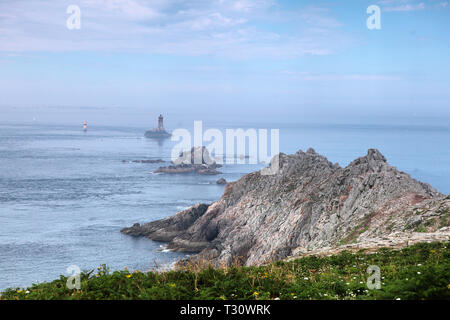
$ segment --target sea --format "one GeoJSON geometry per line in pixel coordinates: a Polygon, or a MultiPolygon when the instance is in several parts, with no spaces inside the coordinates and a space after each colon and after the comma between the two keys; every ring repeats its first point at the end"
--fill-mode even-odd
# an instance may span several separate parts
{"type": "MultiPolygon", "coordinates": [[[[59,125],[32,122],[24,124],[0,123],[0,291],[9,288],[26,287],[36,283],[57,279],[61,275],[68,275],[68,267],[74,265],[85,271],[95,270],[104,263],[112,270],[145,270],[168,267],[175,261],[181,259],[186,255],[167,250],[164,244],[144,238],[135,238],[121,234],[120,230],[137,222],[143,223],[167,217],[198,203],[210,203],[219,199],[226,187],[216,184],[216,180],[222,177],[229,181],[236,181],[245,174],[260,169],[264,164],[226,164],[219,169],[222,173],[215,176],[190,174],[178,175],[157,174],[153,172],[160,166],[169,164],[136,163],[132,160],[159,159],[169,162],[176,141],[161,141],[144,138],[144,132],[150,128],[135,126],[107,126],[88,124],[88,131],[84,133],[80,124],[59,125]]],[[[390,164],[446,194],[450,194],[450,124],[429,121],[362,124],[358,122],[350,123],[292,122],[288,120],[281,122],[210,121],[206,127],[222,130],[229,128],[279,129],[279,150],[288,154],[311,147],[334,163],[345,166],[357,157],[364,156],[369,148],[377,148],[385,155],[390,164]]]]}

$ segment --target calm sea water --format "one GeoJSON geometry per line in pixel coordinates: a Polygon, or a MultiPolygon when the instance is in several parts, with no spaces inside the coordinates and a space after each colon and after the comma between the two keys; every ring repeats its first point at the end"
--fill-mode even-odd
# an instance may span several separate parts
{"type": "MultiPolygon", "coordinates": [[[[160,143],[143,137],[144,128],[90,127],[87,133],[81,132],[80,126],[24,125],[4,125],[0,126],[0,288],[29,286],[33,283],[52,280],[66,273],[67,266],[76,265],[83,270],[91,270],[105,263],[113,270],[122,268],[146,270],[155,265],[165,265],[183,255],[164,251],[162,244],[146,239],[138,239],[122,235],[119,230],[136,222],[146,222],[166,217],[199,202],[213,202],[221,196],[224,187],[214,182],[221,176],[232,182],[246,173],[259,169],[258,165],[229,165],[219,169],[224,173],[219,176],[173,175],[152,174],[159,164],[122,163],[122,160],[161,159],[169,161],[173,142],[160,143]]],[[[280,128],[280,151],[290,153],[310,147],[344,166],[357,157],[366,154],[368,148],[377,148],[387,157],[389,162],[416,178],[431,184],[443,193],[450,194],[450,127],[430,124],[400,125],[265,124],[241,123],[230,126],[223,123],[209,123],[209,127],[280,128]]]]}

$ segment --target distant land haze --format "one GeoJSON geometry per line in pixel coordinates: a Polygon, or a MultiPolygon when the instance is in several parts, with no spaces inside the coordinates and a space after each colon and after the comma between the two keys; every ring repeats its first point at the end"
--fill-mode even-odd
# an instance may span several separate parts
{"type": "Polygon", "coordinates": [[[265,109],[257,107],[241,108],[233,112],[226,106],[213,110],[197,106],[190,108],[165,103],[155,106],[140,107],[88,106],[84,107],[68,106],[49,106],[33,107],[21,106],[17,107],[5,106],[0,106],[0,124],[18,124],[29,123],[61,125],[74,125],[87,120],[90,125],[129,127],[141,127],[151,129],[156,126],[155,119],[163,112],[165,127],[169,131],[179,128],[191,127],[194,120],[202,120],[205,126],[209,125],[213,127],[218,124],[232,126],[243,126],[250,123],[276,126],[277,123],[305,125],[322,123],[335,124],[372,125],[411,125],[424,126],[431,125],[449,127],[450,119],[450,108],[443,111],[432,108],[421,107],[420,111],[391,107],[389,111],[379,108],[368,109],[360,108],[329,108],[305,104],[290,107],[274,104],[272,108],[265,109]]]}

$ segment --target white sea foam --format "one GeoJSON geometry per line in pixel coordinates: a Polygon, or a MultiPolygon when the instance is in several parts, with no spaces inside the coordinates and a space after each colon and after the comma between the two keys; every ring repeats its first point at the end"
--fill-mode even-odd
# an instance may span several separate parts
{"type": "Polygon", "coordinates": [[[160,247],[158,251],[163,252],[172,252],[173,250],[167,248],[167,245],[160,245],[160,247]]]}

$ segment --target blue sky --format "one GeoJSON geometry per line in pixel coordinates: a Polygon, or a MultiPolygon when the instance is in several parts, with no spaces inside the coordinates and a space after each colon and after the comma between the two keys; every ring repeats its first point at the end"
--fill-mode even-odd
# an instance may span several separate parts
{"type": "Polygon", "coordinates": [[[145,114],[183,113],[198,117],[207,113],[211,115],[244,115],[257,114],[270,120],[275,115],[288,117],[331,116],[394,117],[398,116],[437,117],[450,117],[450,34],[450,3],[442,0],[305,1],[247,0],[72,0],[68,1],[32,0],[1,0],[0,5],[0,121],[26,121],[33,117],[45,121],[80,122],[76,118],[80,112],[84,117],[111,114],[119,118],[126,115],[128,122],[139,124],[145,114]],[[81,8],[81,30],[66,29],[67,8],[72,3],[81,8]],[[366,8],[373,3],[381,8],[381,30],[368,30],[366,8]]]}

